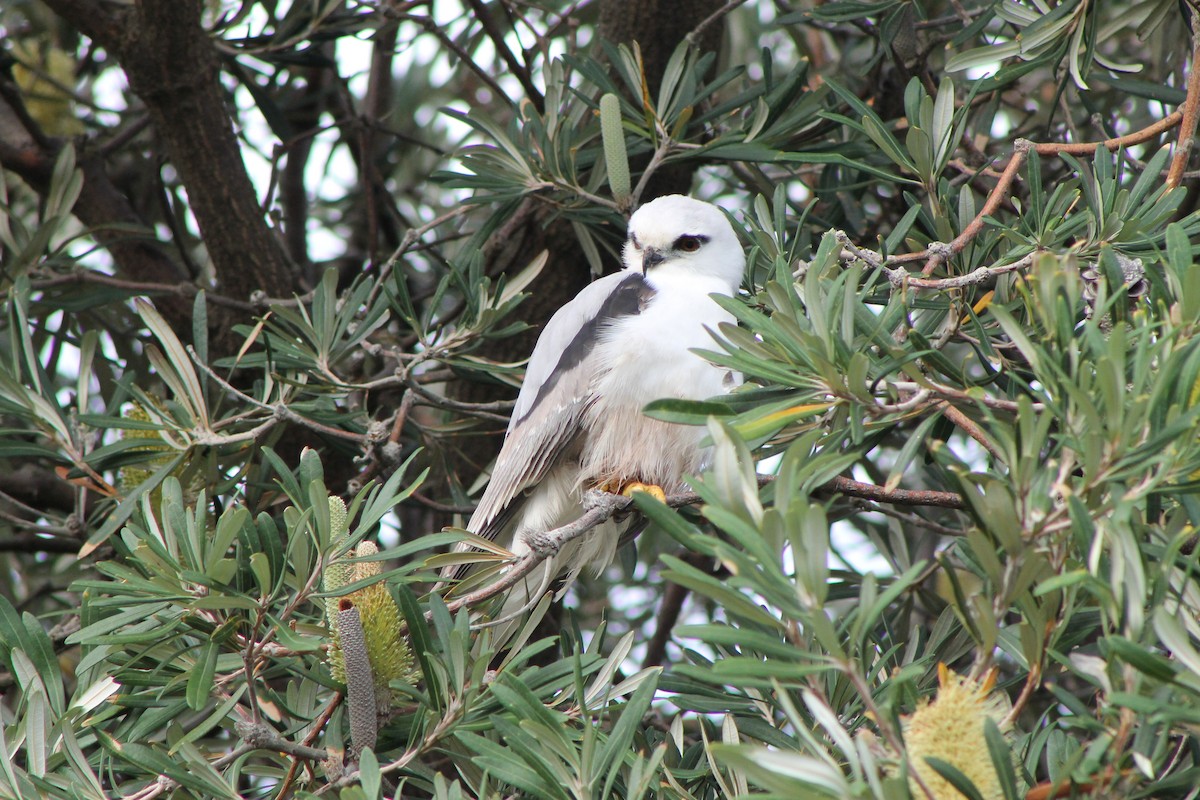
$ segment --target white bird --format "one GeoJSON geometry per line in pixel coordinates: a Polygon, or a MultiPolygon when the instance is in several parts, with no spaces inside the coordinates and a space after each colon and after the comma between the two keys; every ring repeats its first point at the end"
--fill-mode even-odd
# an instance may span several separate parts
{"type": "MultiPolygon", "coordinates": [[[[593,282],[551,317],[533,350],[503,445],[479,505],[467,525],[470,531],[507,547],[518,556],[528,551],[526,538],[568,524],[582,515],[583,494],[592,488],[627,494],[643,489],[661,496],[682,490],[684,477],[702,470],[708,455],[704,428],[653,420],[641,412],[649,402],[664,398],[704,399],[730,391],[741,376],[712,364],[691,350],[713,346],[712,330],[735,319],[709,296],[737,294],[745,267],[745,254],[728,220],[717,206],[676,194],[653,200],[632,214],[623,253],[624,270],[593,282]]],[[[612,560],[621,536],[632,522],[610,520],[564,547],[532,582],[540,594],[552,579],[566,573],[568,585],[586,565],[598,572],[612,560]]]]}

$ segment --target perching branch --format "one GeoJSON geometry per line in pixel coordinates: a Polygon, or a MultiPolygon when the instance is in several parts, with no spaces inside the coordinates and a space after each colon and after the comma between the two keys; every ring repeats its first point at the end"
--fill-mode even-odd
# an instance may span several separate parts
{"type": "MultiPolygon", "coordinates": [[[[510,589],[531,573],[544,561],[554,556],[567,544],[585,535],[598,525],[631,508],[633,501],[630,497],[594,490],[585,494],[583,501],[584,513],[576,520],[563,526],[528,537],[525,542],[530,550],[515,559],[500,579],[454,600],[447,604],[447,610],[453,613],[465,607],[473,607],[510,589]]],[[[906,506],[930,506],[959,509],[967,507],[964,498],[954,493],[926,490],[887,489],[881,486],[838,477],[817,490],[823,494],[835,494],[906,506]]],[[[702,498],[694,492],[682,492],[666,498],[666,505],[675,508],[700,503],[702,498]]],[[[772,476],[759,476],[760,484],[768,484],[773,480],[772,476]]]]}
{"type": "MultiPolygon", "coordinates": [[[[544,561],[554,556],[568,543],[582,537],[598,525],[630,507],[633,501],[628,497],[594,490],[585,494],[583,502],[584,514],[574,521],[558,528],[530,536],[526,542],[529,551],[516,559],[499,580],[461,597],[447,604],[447,610],[453,613],[462,608],[474,606],[513,587],[544,561]]],[[[698,501],[699,497],[690,492],[667,498],[667,505],[677,507],[698,501]]]]}

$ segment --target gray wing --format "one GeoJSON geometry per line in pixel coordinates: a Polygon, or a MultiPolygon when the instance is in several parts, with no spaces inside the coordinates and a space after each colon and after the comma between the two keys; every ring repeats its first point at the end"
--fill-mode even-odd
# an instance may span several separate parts
{"type": "Polygon", "coordinates": [[[592,356],[601,332],[617,317],[639,313],[654,292],[639,272],[626,271],[611,275],[590,284],[551,318],[535,346],[492,477],[467,528],[478,535],[494,540],[520,508],[525,490],[537,484],[574,445],[582,432],[582,421],[588,406],[595,400],[591,390],[598,368],[592,356]]]}

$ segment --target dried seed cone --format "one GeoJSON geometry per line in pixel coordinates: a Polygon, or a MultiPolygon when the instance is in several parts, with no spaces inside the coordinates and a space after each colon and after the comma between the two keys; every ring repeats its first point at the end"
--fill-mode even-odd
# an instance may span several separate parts
{"type": "MultiPolygon", "coordinates": [[[[964,796],[924,761],[929,756],[951,764],[971,780],[984,800],[1003,800],[1003,789],[990,755],[985,736],[985,722],[990,716],[999,726],[1004,715],[1005,699],[990,693],[994,680],[994,673],[978,683],[960,676],[939,664],[939,690],[934,700],[923,705],[904,721],[904,739],[911,766],[937,800],[957,800],[964,796]]],[[[923,792],[914,778],[910,776],[910,789],[914,797],[924,797],[923,792]]]]}

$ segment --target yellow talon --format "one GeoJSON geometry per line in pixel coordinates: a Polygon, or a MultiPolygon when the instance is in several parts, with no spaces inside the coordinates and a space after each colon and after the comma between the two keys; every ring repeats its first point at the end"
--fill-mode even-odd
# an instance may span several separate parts
{"type": "Polygon", "coordinates": [[[634,481],[626,484],[619,493],[627,497],[632,497],[635,492],[644,492],[649,494],[654,497],[659,501],[665,503],[666,499],[665,493],[661,487],[657,485],[638,482],[634,481]]]}

